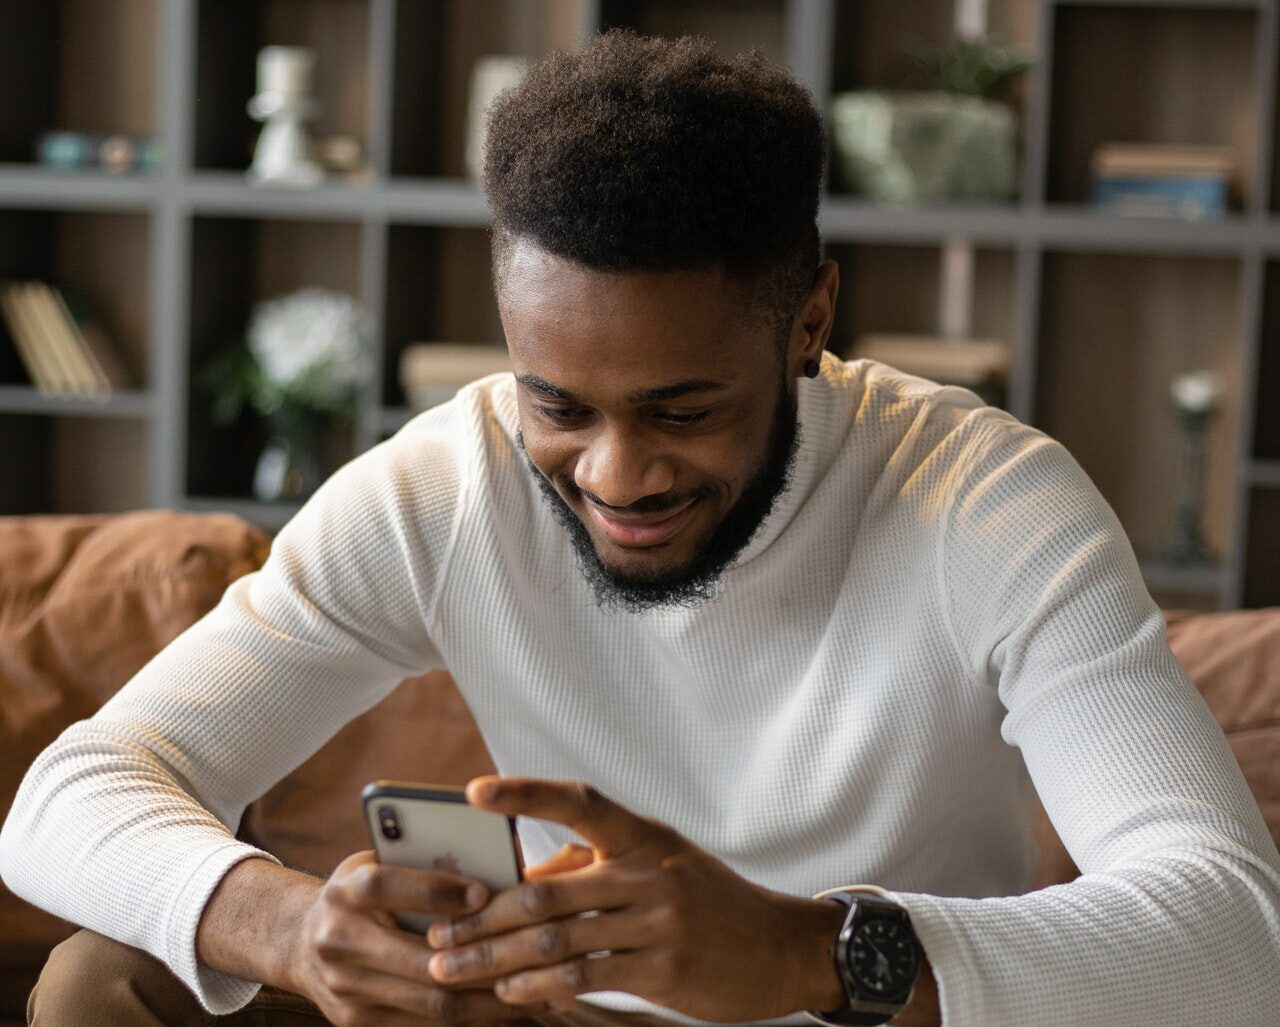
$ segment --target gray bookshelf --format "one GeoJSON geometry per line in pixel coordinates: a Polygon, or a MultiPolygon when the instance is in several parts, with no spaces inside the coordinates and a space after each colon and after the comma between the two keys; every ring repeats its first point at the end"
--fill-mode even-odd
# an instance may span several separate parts
{"type": "MultiPolygon", "coordinates": [[[[897,53],[905,31],[941,42],[951,34],[951,4],[873,0],[64,0],[0,8],[0,92],[31,99],[0,112],[0,277],[50,277],[91,295],[138,374],[138,388],[101,403],[44,396],[17,382],[0,383],[0,512],[96,512],[145,505],[234,512],[274,528],[295,509],[249,498],[253,439],[212,429],[197,382],[202,365],[237,334],[255,300],[307,284],[326,284],[356,294],[373,311],[378,373],[360,398],[351,451],[370,447],[409,418],[394,376],[400,350],[419,338],[501,342],[486,269],[487,204],[461,168],[466,74],[475,57],[492,51],[539,55],[617,24],[660,33],[702,31],[730,51],[753,45],[787,64],[822,104],[842,89],[919,85],[897,53]],[[256,127],[245,114],[257,48],[275,42],[312,44],[320,51],[322,130],[359,136],[369,156],[370,176],[306,191],[252,188],[244,176],[256,127]],[[158,135],[167,153],[161,171],[147,176],[49,172],[31,161],[35,133],[49,127],[158,135]]],[[[1138,548],[1150,587],[1164,603],[1226,607],[1280,603],[1280,177],[1276,153],[1277,0],[990,0],[990,24],[1035,54],[1020,102],[1023,139],[1020,199],[1005,206],[904,209],[875,205],[843,191],[835,174],[820,211],[825,245],[842,267],[842,308],[833,347],[847,354],[863,331],[930,331],[937,311],[940,251],[957,240],[975,248],[975,323],[1010,347],[1009,410],[1067,443],[1114,506],[1138,548]],[[1121,138],[1230,145],[1239,158],[1243,191],[1229,217],[1212,223],[1177,223],[1109,217],[1088,206],[1080,171],[1092,146],[1121,138]],[[1210,568],[1170,568],[1151,556],[1170,519],[1174,422],[1165,402],[1170,374],[1202,366],[1219,368],[1229,384],[1227,405],[1210,438],[1208,537],[1218,559],[1210,568]]]]}

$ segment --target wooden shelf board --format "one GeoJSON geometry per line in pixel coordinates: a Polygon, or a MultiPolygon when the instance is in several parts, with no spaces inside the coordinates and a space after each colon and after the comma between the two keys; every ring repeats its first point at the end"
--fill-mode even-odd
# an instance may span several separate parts
{"type": "Polygon", "coordinates": [[[1266,6],[1270,0],[1048,0],[1054,7],[1103,7],[1150,8],[1156,10],[1161,10],[1173,8],[1199,10],[1257,10],[1266,6]]]}
{"type": "Polygon", "coordinates": [[[1036,218],[1037,235],[1046,248],[1059,249],[1165,253],[1189,255],[1242,254],[1251,247],[1256,230],[1250,221],[1240,214],[1231,214],[1219,220],[1201,222],[1125,217],[1098,210],[1088,205],[1055,204],[1046,207],[1043,214],[1036,218]]]}
{"type": "Polygon", "coordinates": [[[1280,459],[1252,460],[1249,472],[1251,481],[1253,485],[1269,488],[1280,488],[1280,459]]]}
{"type": "Polygon", "coordinates": [[[975,242],[1014,245],[1025,237],[1031,223],[1021,207],[1012,204],[968,207],[946,206],[907,207],[877,203],[853,197],[833,194],[824,199],[819,214],[819,223],[825,242],[882,242],[938,245],[953,237],[969,239],[975,242]]]}
{"type": "Polygon", "coordinates": [[[35,164],[0,163],[0,206],[30,208],[148,211],[158,194],[156,177],[147,175],[120,175],[91,171],[62,171],[45,168],[35,164]]]}
{"type": "Polygon", "coordinates": [[[374,182],[334,182],[307,189],[251,185],[242,173],[205,171],[194,174],[181,190],[197,215],[344,220],[383,219],[402,223],[485,228],[490,220],[488,206],[478,188],[467,181],[443,179],[396,179],[374,182]]]}
{"type": "Polygon", "coordinates": [[[237,172],[202,171],[193,174],[183,185],[181,192],[196,214],[255,217],[279,219],[300,218],[330,220],[358,220],[378,209],[377,189],[370,183],[327,183],[311,188],[296,188],[277,186],[256,186],[250,183],[244,174],[237,172]]]}
{"type": "Polygon", "coordinates": [[[118,392],[105,399],[45,394],[30,386],[0,385],[0,413],[76,417],[96,417],[130,419],[145,419],[153,413],[154,404],[151,394],[145,391],[118,392]]]}

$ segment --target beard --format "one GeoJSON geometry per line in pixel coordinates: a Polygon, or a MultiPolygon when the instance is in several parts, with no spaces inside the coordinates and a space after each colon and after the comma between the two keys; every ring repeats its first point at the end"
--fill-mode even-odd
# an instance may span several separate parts
{"type": "MultiPolygon", "coordinates": [[[[629,574],[608,566],[600,557],[585,525],[552,483],[530,460],[519,432],[516,439],[543,496],[568,535],[580,569],[601,608],[636,613],[663,606],[694,608],[717,597],[722,574],[744,549],[787,490],[800,437],[796,405],[783,376],[764,458],[737,500],[684,567],[648,575],[629,574]]],[[[680,494],[645,497],[625,509],[633,513],[657,513],[679,507],[690,500],[715,497],[710,487],[680,494]]],[[[584,502],[590,502],[570,478],[560,478],[561,486],[584,502]]]]}

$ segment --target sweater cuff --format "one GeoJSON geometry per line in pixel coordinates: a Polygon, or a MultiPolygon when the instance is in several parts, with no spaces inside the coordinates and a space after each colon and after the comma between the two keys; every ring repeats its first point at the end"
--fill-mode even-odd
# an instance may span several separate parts
{"type": "Polygon", "coordinates": [[[210,852],[193,871],[186,884],[174,898],[168,923],[165,961],[178,978],[190,989],[206,1011],[216,1015],[225,1015],[241,1009],[251,1001],[262,987],[261,982],[248,981],[213,969],[198,963],[196,953],[196,936],[201,917],[213,892],[232,867],[248,858],[264,858],[280,867],[280,861],[269,853],[242,842],[228,840],[228,843],[210,852]]]}
{"type": "Polygon", "coordinates": [[[965,1024],[981,1022],[982,1010],[978,992],[982,979],[979,969],[972,961],[961,931],[949,911],[956,901],[923,894],[883,891],[883,895],[906,909],[913,929],[929,962],[937,987],[942,1024],[965,1024]]]}

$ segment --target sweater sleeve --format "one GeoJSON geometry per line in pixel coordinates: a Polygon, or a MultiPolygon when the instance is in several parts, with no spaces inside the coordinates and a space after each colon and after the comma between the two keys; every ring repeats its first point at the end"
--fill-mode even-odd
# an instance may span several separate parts
{"type": "Polygon", "coordinates": [[[233,837],[245,807],[312,754],[344,724],[374,704],[404,677],[440,664],[425,628],[464,502],[448,441],[427,421],[361,457],[336,474],[280,533],[262,570],[233,583],[217,607],[154,658],[91,719],[71,725],[28,769],[0,838],[0,870],[12,891],[48,911],[157,956],[177,974],[210,1012],[224,1014],[245,1005],[260,987],[196,964],[195,934],[205,904],[224,874],[240,860],[267,855],[233,837]]]}
{"type": "Polygon", "coordinates": [[[980,687],[995,687],[1005,708],[1002,737],[1020,750],[1044,806],[1083,875],[1075,882],[1016,897],[968,899],[901,893],[939,981],[944,1024],[995,1027],[1231,1024],[1235,1027],[1273,1025],[1280,1002],[1280,859],[1220,728],[1166,645],[1163,618],[1145,590],[1132,550],[1113,512],[1066,450],[1040,433],[987,413],[975,459],[957,490],[940,559],[956,642],[980,687]]]}

